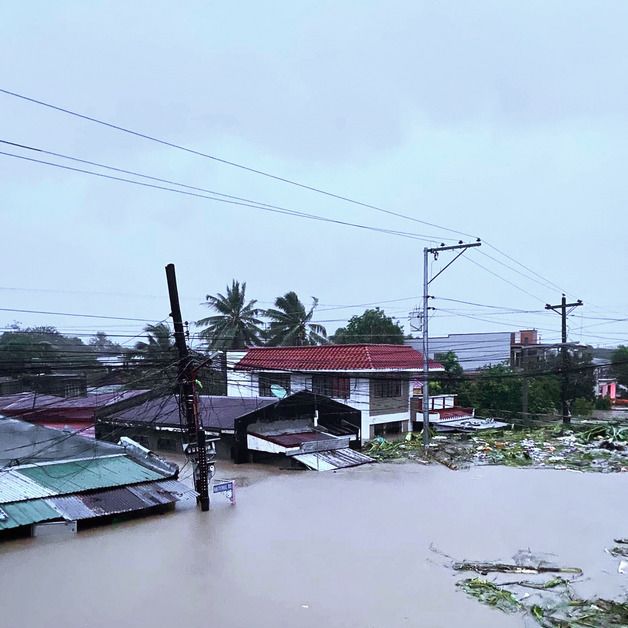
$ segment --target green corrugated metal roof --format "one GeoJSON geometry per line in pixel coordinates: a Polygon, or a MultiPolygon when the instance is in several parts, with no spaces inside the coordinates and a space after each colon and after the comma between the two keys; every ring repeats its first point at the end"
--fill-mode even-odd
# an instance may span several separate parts
{"type": "Polygon", "coordinates": [[[0,509],[0,530],[3,530],[55,519],[60,519],[62,516],[43,499],[33,500],[8,504],[3,504],[0,509]]]}
{"type": "Polygon", "coordinates": [[[64,494],[149,481],[166,479],[164,475],[142,466],[124,455],[71,462],[66,462],[42,465],[26,468],[20,468],[19,472],[43,486],[60,494],[64,494]]]}

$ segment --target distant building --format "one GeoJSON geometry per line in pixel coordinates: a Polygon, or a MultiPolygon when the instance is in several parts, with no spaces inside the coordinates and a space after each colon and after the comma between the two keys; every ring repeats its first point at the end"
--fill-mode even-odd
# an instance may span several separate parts
{"type": "Polygon", "coordinates": [[[28,392],[0,397],[0,414],[21,419],[53,428],[80,430],[83,435],[93,437],[96,412],[101,408],[119,409],[136,404],[150,395],[150,390],[129,390],[124,391],[100,393],[93,391],[87,396],[69,398],[28,392]]]}
{"type": "MultiPolygon", "coordinates": [[[[429,337],[429,359],[439,360],[449,352],[455,353],[464,371],[474,371],[486,366],[500,364],[508,364],[511,358],[511,341],[513,334],[509,332],[489,332],[487,333],[472,333],[450,334],[444,337],[429,337]]],[[[422,339],[417,339],[405,340],[405,344],[412,347],[418,351],[422,351],[422,339]]]]}
{"type": "Polygon", "coordinates": [[[24,375],[21,377],[24,389],[32,391],[39,394],[50,395],[62,397],[78,397],[86,395],[87,383],[87,379],[85,374],[71,373],[52,373],[48,374],[24,375]]]}
{"type": "Polygon", "coordinates": [[[596,398],[609,398],[613,404],[617,400],[618,386],[617,380],[612,374],[612,368],[608,360],[601,358],[595,357],[591,360],[594,366],[595,384],[595,394],[596,398]]]}

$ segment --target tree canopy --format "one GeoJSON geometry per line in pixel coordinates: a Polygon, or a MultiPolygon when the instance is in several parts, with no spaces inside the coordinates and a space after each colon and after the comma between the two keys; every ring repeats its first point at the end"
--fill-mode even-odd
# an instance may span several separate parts
{"type": "Polygon", "coordinates": [[[365,344],[372,343],[395,344],[404,344],[404,332],[402,327],[378,307],[374,309],[367,309],[363,314],[354,316],[349,319],[347,326],[338,329],[331,339],[337,344],[365,344]]]}
{"type": "Polygon", "coordinates": [[[258,317],[261,311],[255,307],[256,300],[246,301],[246,282],[241,283],[234,279],[231,286],[227,286],[226,294],[206,295],[207,306],[218,314],[198,320],[195,324],[204,328],[199,335],[207,341],[209,350],[228,350],[241,349],[260,344],[261,327],[262,322],[258,317]]]}
{"type": "Polygon", "coordinates": [[[444,354],[439,354],[435,355],[435,360],[444,366],[445,372],[437,374],[438,380],[437,380],[440,385],[440,391],[445,394],[458,394],[461,385],[463,374],[463,369],[459,361],[457,356],[452,350],[444,354]]]}
{"type": "Polygon", "coordinates": [[[275,299],[275,308],[267,309],[264,314],[271,320],[265,335],[269,346],[298,346],[322,344],[327,342],[327,333],[324,326],[312,322],[313,315],[319,300],[313,297],[311,306],[308,311],[293,290],[275,299]]]}
{"type": "Polygon", "coordinates": [[[90,347],[84,344],[80,338],[62,335],[55,327],[49,326],[30,327],[22,329],[18,325],[14,325],[12,331],[4,332],[0,337],[0,374],[14,376],[26,373],[48,373],[54,368],[60,368],[80,370],[97,364],[94,353],[90,347]]]}
{"type": "Polygon", "coordinates": [[[620,345],[613,353],[611,358],[612,368],[612,372],[617,379],[618,383],[624,386],[628,386],[628,346],[620,345]]]}

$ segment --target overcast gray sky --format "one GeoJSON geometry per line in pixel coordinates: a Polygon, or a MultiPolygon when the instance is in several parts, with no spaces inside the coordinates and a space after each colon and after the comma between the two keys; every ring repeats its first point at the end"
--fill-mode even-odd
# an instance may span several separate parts
{"type": "MultiPolygon", "coordinates": [[[[606,345],[628,340],[628,322],[604,320],[628,318],[626,225],[628,142],[628,3],[622,0],[427,2],[211,2],[4,2],[0,4],[1,87],[224,158],[481,238],[586,303],[570,321],[571,339],[606,345]]],[[[406,312],[419,303],[423,241],[286,216],[111,181],[0,156],[1,213],[3,274],[0,299],[3,308],[61,311],[161,320],[168,315],[164,265],[176,263],[185,318],[201,318],[205,294],[222,291],[233,277],[247,282],[248,295],[266,305],[287,290],[321,299],[317,317],[332,330],[344,319],[365,309],[335,307],[378,302],[409,329],[406,312]]],[[[458,235],[320,195],[131,136],[0,93],[1,139],[346,221],[426,235],[436,244],[458,235]]],[[[507,313],[435,299],[434,334],[538,327],[547,341],[559,338],[560,320],[542,305],[560,302],[559,288],[522,277],[527,271],[487,246],[469,252],[432,284],[434,296],[525,310],[507,313]]],[[[139,323],[0,312],[1,325],[14,320],[86,333],[100,329],[126,334],[137,331],[139,323]]],[[[442,255],[432,268],[435,273],[452,257],[442,255]]],[[[38,156],[12,147],[0,149],[28,156],[38,156]]]]}

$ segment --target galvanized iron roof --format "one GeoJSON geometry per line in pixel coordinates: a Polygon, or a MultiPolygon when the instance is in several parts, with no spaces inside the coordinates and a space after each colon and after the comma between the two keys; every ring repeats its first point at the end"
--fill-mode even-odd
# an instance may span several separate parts
{"type": "Polygon", "coordinates": [[[359,452],[348,448],[339,449],[301,454],[292,456],[313,470],[322,471],[351,467],[374,462],[374,459],[359,452]]]}
{"type": "Polygon", "coordinates": [[[0,466],[11,464],[23,464],[67,459],[72,458],[84,458],[124,453],[124,449],[114,444],[99,441],[76,434],[71,436],[57,429],[52,429],[13,418],[0,417],[0,466]]]}
{"type": "Polygon", "coordinates": [[[79,495],[67,495],[48,498],[47,503],[57,511],[58,511],[63,518],[69,521],[74,521],[92,518],[95,516],[90,508],[81,500],[79,495]]]}
{"type": "Polygon", "coordinates": [[[123,454],[114,456],[33,466],[19,469],[19,473],[58,494],[63,494],[79,492],[156,480],[165,479],[165,475],[140,465],[123,454]]]}
{"type": "Polygon", "coordinates": [[[60,519],[61,515],[50,505],[43,499],[37,499],[29,501],[8,504],[3,504],[0,508],[0,530],[4,530],[55,519],[60,519]]]}
{"type": "Polygon", "coordinates": [[[8,470],[0,471],[0,505],[5,503],[21,501],[51,496],[57,493],[41,485],[16,471],[10,469],[8,470]]]}

